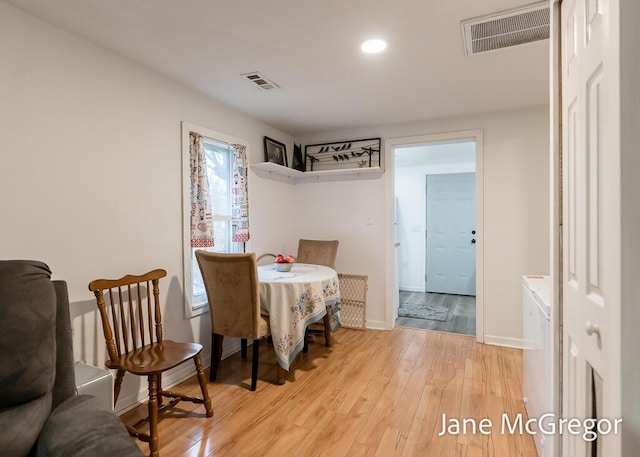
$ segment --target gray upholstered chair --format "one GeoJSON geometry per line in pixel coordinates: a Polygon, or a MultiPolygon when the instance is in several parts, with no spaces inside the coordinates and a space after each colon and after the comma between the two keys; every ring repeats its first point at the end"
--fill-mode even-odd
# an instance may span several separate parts
{"type": "Polygon", "coordinates": [[[117,416],[111,412],[99,408],[91,396],[77,395],[75,384],[72,338],[66,282],[50,280],[51,272],[46,264],[37,261],[9,260],[0,262],[0,378],[0,455],[16,457],[28,456],[78,456],[107,457],[141,456],[142,454],[117,416]]]}
{"type": "MultiPolygon", "coordinates": [[[[335,268],[335,263],[339,242],[338,240],[317,240],[299,239],[296,262],[326,266],[331,268],[335,268]]],[[[328,309],[323,321],[323,333],[325,341],[325,346],[331,346],[331,321],[330,310],[328,309]]],[[[307,335],[305,342],[304,352],[307,352],[307,344],[309,340],[307,335]]],[[[313,327],[312,323],[312,331],[316,332],[313,327]]]]}
{"type": "Polygon", "coordinates": [[[260,297],[256,257],[254,253],[236,254],[213,253],[198,249],[195,253],[201,271],[208,299],[212,333],[212,346],[210,376],[210,381],[215,381],[222,354],[222,345],[224,336],[242,338],[242,356],[246,358],[246,340],[253,339],[252,373],[251,390],[256,391],[260,339],[270,335],[269,318],[260,314],[260,297]]]}

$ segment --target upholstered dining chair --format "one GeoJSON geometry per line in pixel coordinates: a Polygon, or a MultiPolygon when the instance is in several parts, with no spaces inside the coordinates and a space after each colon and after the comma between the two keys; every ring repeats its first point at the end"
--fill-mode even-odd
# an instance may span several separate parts
{"type": "MultiPolygon", "coordinates": [[[[319,240],[299,239],[296,262],[303,263],[321,265],[326,266],[331,268],[335,268],[335,263],[339,242],[338,240],[319,240]]],[[[330,317],[327,312],[323,320],[324,325],[323,330],[325,346],[331,346],[330,323],[330,317]]],[[[308,338],[305,338],[305,351],[306,353],[308,338]]]]}
{"type": "Polygon", "coordinates": [[[298,245],[298,250],[296,260],[296,262],[320,265],[326,266],[331,268],[335,268],[335,263],[339,242],[338,240],[316,240],[300,239],[298,245]]]}
{"type": "Polygon", "coordinates": [[[119,279],[98,279],[90,282],[89,290],[94,292],[100,314],[109,359],[104,364],[109,368],[117,370],[114,388],[114,406],[117,401],[120,391],[123,378],[126,372],[148,378],[149,394],[148,408],[149,416],[128,428],[129,434],[149,443],[150,455],[154,457],[159,455],[158,419],[159,413],[183,400],[205,405],[206,417],[214,416],[207,388],[206,378],[201,360],[202,345],[195,343],[182,343],[164,339],[159,293],[159,280],[166,276],[166,270],[157,269],[142,275],[127,275],[119,279]],[[162,390],[162,373],[190,360],[193,360],[202,394],[202,398],[162,390]],[[137,427],[149,422],[149,434],[143,433],[137,427]],[[163,406],[163,397],[172,399],[163,406]]]}
{"type": "Polygon", "coordinates": [[[222,354],[222,345],[224,336],[240,338],[242,343],[242,358],[246,357],[246,343],[249,338],[253,341],[251,392],[256,390],[260,339],[270,335],[269,318],[260,314],[260,298],[257,265],[255,253],[230,254],[226,253],[213,253],[198,249],[195,253],[201,271],[208,299],[212,333],[212,346],[210,376],[210,381],[215,381],[222,354]]]}

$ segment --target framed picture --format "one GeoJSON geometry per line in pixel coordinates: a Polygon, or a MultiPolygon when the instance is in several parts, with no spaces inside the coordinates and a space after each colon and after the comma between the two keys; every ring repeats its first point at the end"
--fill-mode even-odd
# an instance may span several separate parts
{"type": "Polygon", "coordinates": [[[264,139],[265,157],[265,161],[275,163],[286,167],[288,166],[286,152],[286,146],[282,143],[265,136],[264,139]]]}
{"type": "Polygon", "coordinates": [[[351,140],[310,145],[305,146],[305,171],[315,171],[332,170],[366,168],[379,168],[381,164],[380,152],[381,148],[381,138],[369,138],[371,139],[351,140]]]}

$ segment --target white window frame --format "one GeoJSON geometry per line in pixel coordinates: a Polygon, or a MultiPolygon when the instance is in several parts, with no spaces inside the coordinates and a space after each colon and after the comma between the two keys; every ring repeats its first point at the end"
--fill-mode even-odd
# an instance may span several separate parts
{"type": "MultiPolygon", "coordinates": [[[[244,145],[247,149],[247,154],[249,149],[247,141],[200,126],[186,122],[182,122],[182,193],[183,201],[182,210],[183,232],[183,285],[184,307],[185,318],[189,319],[209,312],[208,302],[204,301],[195,300],[192,295],[193,285],[191,237],[190,230],[190,210],[191,206],[190,195],[190,187],[191,183],[190,170],[190,142],[189,133],[193,132],[220,143],[244,145]]],[[[214,215],[214,219],[220,218],[214,215]]]]}

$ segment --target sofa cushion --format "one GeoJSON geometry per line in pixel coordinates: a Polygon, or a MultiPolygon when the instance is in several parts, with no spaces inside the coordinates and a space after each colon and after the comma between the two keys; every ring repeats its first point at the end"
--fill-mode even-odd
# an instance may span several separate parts
{"type": "Polygon", "coordinates": [[[132,438],[128,434],[121,420],[114,414],[100,408],[96,403],[94,397],[85,395],[74,396],[60,404],[52,413],[45,423],[37,443],[37,455],[51,457],[83,456],[100,457],[140,457],[142,453],[132,438]]]}
{"type": "Polygon", "coordinates": [[[51,391],[49,393],[31,401],[11,408],[0,410],[0,456],[22,457],[27,455],[36,442],[41,429],[51,410],[51,391]]]}
{"type": "Polygon", "coordinates": [[[55,288],[57,305],[56,322],[56,370],[55,383],[53,388],[52,409],[54,409],[63,401],[77,393],[74,370],[73,340],[66,282],[62,281],[51,281],[55,288]]]}
{"type": "Polygon", "coordinates": [[[0,262],[0,359],[2,363],[0,367],[0,409],[21,405],[52,392],[55,375],[56,294],[50,279],[51,273],[46,264],[35,261],[14,260],[0,262]]]}

